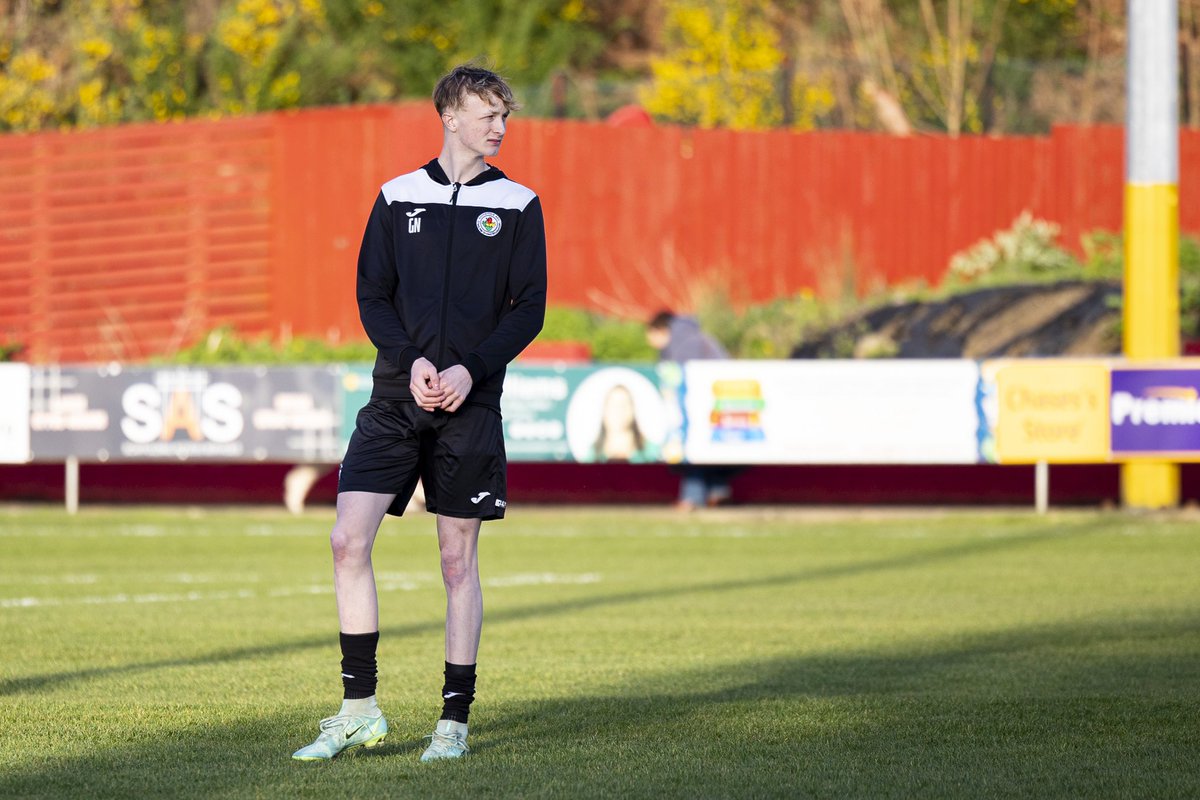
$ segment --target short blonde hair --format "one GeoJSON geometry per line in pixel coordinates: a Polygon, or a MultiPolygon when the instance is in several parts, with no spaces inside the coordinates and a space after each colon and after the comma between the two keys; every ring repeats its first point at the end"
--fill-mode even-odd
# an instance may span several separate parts
{"type": "Polygon", "coordinates": [[[434,104],[439,114],[443,114],[449,109],[460,107],[468,94],[473,94],[485,100],[494,99],[503,104],[506,110],[510,112],[519,108],[512,91],[505,79],[491,70],[469,63],[456,67],[438,81],[433,93],[434,104]]]}

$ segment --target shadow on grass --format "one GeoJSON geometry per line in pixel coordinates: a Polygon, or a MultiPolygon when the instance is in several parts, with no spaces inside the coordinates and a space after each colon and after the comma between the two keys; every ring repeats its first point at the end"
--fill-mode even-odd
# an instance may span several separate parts
{"type": "MultiPolygon", "coordinates": [[[[614,606],[688,595],[778,587],[928,566],[940,562],[966,558],[1089,534],[1120,524],[1119,520],[1110,519],[1077,521],[1069,525],[1048,523],[1028,533],[1013,536],[974,540],[951,546],[779,575],[757,575],[749,578],[680,586],[670,586],[617,594],[602,594],[566,601],[488,613],[485,620],[489,624],[522,621],[546,616],[567,614],[599,607],[614,606]]],[[[117,674],[126,675],[163,669],[229,663],[333,646],[337,637],[332,633],[329,637],[319,636],[258,646],[223,649],[191,657],[148,661],[0,680],[0,696],[46,693],[73,683],[117,674]]],[[[444,624],[440,622],[382,629],[382,634],[390,638],[400,638],[440,631],[444,624]]]]}
{"type": "Polygon", "coordinates": [[[1022,627],[939,642],[895,652],[752,659],[663,676],[648,670],[619,692],[479,708],[473,727],[474,754],[460,763],[419,765],[419,734],[394,723],[390,744],[327,764],[291,763],[288,751],[311,734],[312,721],[287,713],[228,723],[194,717],[126,735],[110,734],[96,752],[56,756],[0,776],[0,797],[433,796],[445,795],[505,797],[1196,797],[1200,781],[1195,755],[1200,742],[1200,615],[1170,619],[1118,619],[1022,627]]]}

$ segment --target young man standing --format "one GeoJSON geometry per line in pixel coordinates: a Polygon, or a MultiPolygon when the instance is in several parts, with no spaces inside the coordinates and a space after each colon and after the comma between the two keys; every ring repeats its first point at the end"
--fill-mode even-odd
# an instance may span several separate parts
{"type": "Polygon", "coordinates": [[[503,518],[506,506],[506,462],[500,414],[500,399],[506,366],[533,340],[543,325],[546,294],[546,259],[542,209],[536,195],[484,161],[498,153],[514,103],[510,87],[492,71],[468,65],[457,67],[439,81],[433,95],[444,133],[441,155],[419,169],[384,184],[369,217],[358,261],[357,298],[363,327],[377,350],[372,398],[360,413],[339,474],[337,517],[331,536],[342,655],[343,704],[337,715],[321,721],[319,738],[293,755],[296,760],[328,760],[346,749],[380,744],[389,729],[376,701],[376,648],[379,636],[378,607],[371,557],[372,546],[385,514],[401,515],[420,477],[425,490],[427,510],[434,512],[447,600],[443,710],[422,761],[458,757],[467,752],[468,713],[475,693],[476,659],[483,616],[476,546],[482,520],[503,518]]]}

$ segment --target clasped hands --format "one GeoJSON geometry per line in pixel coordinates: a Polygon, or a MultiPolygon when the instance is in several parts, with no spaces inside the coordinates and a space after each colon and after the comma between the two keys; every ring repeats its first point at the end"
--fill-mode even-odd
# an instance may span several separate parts
{"type": "Polygon", "coordinates": [[[410,390],[419,408],[431,412],[439,408],[449,412],[454,412],[464,403],[473,385],[473,381],[467,369],[460,364],[452,366],[440,372],[428,359],[421,357],[414,362],[411,371],[410,390]]]}

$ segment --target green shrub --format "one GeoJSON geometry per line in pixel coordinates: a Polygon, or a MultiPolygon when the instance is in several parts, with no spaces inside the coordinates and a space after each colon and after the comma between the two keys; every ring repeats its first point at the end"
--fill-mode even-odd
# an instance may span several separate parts
{"type": "Polygon", "coordinates": [[[550,342],[583,342],[590,346],[593,359],[597,361],[653,361],[658,356],[646,341],[643,322],[606,316],[580,309],[568,307],[551,307],[547,309],[545,324],[537,341],[550,342]]]}
{"type": "Polygon", "coordinates": [[[819,300],[811,291],[803,291],[792,296],[780,298],[762,304],[750,305],[738,311],[724,296],[716,295],[698,311],[697,316],[702,328],[717,339],[734,358],[780,359],[789,357],[794,347],[807,336],[835,322],[849,308],[845,301],[832,302],[819,300]]]}
{"type": "Polygon", "coordinates": [[[8,342],[0,342],[0,362],[20,361],[19,357],[24,350],[24,345],[18,342],[10,341],[8,342]]]}
{"type": "Polygon", "coordinates": [[[1027,281],[1059,280],[1068,277],[1077,277],[1080,267],[1079,261],[1056,243],[1060,228],[1056,223],[1034,219],[1027,210],[1017,218],[1009,229],[1000,231],[952,257],[945,283],[951,286],[968,284],[973,287],[1027,281]]]}
{"type": "MultiPolygon", "coordinates": [[[[1179,243],[1180,322],[1181,333],[1184,338],[1192,339],[1200,337],[1200,240],[1188,235],[1181,235],[1179,243]]],[[[1094,231],[1084,235],[1082,240],[1085,254],[1085,272],[1101,279],[1123,280],[1124,266],[1124,245],[1122,233],[1094,231]]]]}
{"type": "Polygon", "coordinates": [[[282,342],[273,342],[269,336],[246,337],[228,325],[211,330],[190,347],[152,359],[156,363],[199,365],[243,364],[248,365],[311,364],[353,362],[374,362],[376,349],[368,342],[353,342],[334,344],[310,337],[292,337],[282,342]]]}
{"type": "Polygon", "coordinates": [[[543,328],[538,337],[538,341],[553,342],[591,342],[596,326],[595,316],[588,311],[570,307],[552,307],[547,308],[543,328]]]}

